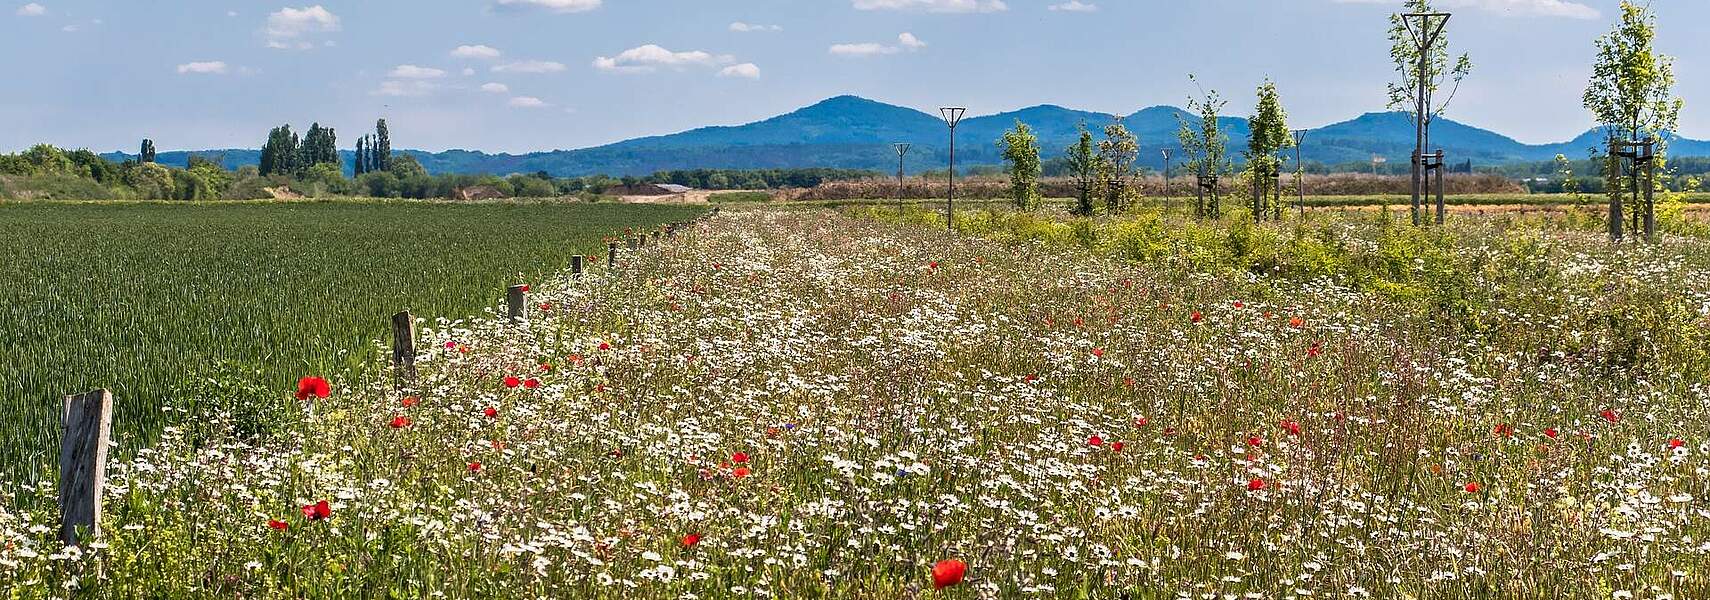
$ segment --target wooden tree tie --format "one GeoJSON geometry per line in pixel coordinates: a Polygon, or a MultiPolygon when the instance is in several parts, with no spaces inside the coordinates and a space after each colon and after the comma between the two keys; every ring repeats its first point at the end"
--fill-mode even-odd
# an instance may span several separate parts
{"type": "Polygon", "coordinates": [[[526,318],[526,308],[525,304],[526,298],[527,285],[512,285],[507,290],[507,315],[509,320],[513,322],[519,322],[526,318]]]}
{"type": "Polygon", "coordinates": [[[60,456],[59,505],[61,516],[61,540],[69,545],[78,544],[80,530],[92,539],[100,537],[101,499],[104,483],[111,424],[112,396],[109,390],[102,389],[66,397],[62,416],[63,434],[60,456]]]}
{"type": "Polygon", "coordinates": [[[416,379],[416,370],[415,326],[413,317],[409,311],[402,311],[391,317],[393,336],[392,364],[396,370],[396,381],[399,387],[413,385],[416,379]]]}
{"type": "Polygon", "coordinates": [[[608,268],[615,268],[617,264],[617,260],[618,246],[617,242],[613,241],[608,243],[608,251],[607,255],[608,261],[608,268]]]}

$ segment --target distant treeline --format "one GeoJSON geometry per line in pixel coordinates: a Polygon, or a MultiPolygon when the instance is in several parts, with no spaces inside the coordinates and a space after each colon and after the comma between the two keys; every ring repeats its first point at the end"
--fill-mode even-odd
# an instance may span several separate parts
{"type": "Polygon", "coordinates": [[[504,175],[432,175],[411,155],[390,152],[382,122],[376,135],[362,138],[355,177],[346,177],[341,166],[329,158],[333,131],[311,125],[312,136],[299,140],[286,125],[273,130],[268,137],[266,169],[249,164],[230,171],[221,166],[220,156],[190,156],[185,169],[154,163],[153,142],[145,140],[136,159],[116,163],[87,150],[66,150],[43,144],[15,154],[0,154],[0,198],[82,200],[114,199],[203,200],[349,196],[422,199],[435,198],[470,199],[507,198],[590,197],[630,191],[645,183],[668,183],[709,190],[811,188],[827,182],[875,178],[879,172],[842,169],[694,170],[660,172],[646,177],[595,176],[560,178],[543,173],[504,175]]]}
{"type": "Polygon", "coordinates": [[[798,169],[771,169],[749,170],[707,169],[663,171],[644,178],[646,183],[660,183],[681,185],[697,189],[716,190],[741,190],[809,188],[828,182],[867,179],[884,175],[871,170],[819,168],[798,169]]]}

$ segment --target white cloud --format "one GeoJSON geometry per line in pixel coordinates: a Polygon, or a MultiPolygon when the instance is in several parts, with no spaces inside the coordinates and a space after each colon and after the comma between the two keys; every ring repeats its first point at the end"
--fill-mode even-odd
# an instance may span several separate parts
{"type": "Polygon", "coordinates": [[[200,61],[177,65],[176,70],[178,74],[207,74],[222,75],[228,73],[228,64],[222,61],[200,61]]]}
{"type": "Polygon", "coordinates": [[[760,79],[760,70],[758,66],[753,63],[742,63],[726,67],[719,72],[719,77],[728,77],[752,79],[760,79]]]}
{"type": "Polygon", "coordinates": [[[690,66],[711,66],[733,62],[734,58],[727,56],[717,56],[701,50],[675,52],[654,44],[649,44],[627,50],[614,57],[597,57],[593,62],[593,66],[599,70],[619,72],[648,72],[660,67],[680,68],[690,66]]]}
{"type": "Polygon", "coordinates": [[[441,88],[436,82],[417,79],[415,80],[387,80],[382,82],[378,88],[370,93],[373,95],[395,97],[413,97],[426,96],[441,88]]]}
{"type": "Polygon", "coordinates": [[[602,0],[496,0],[497,6],[501,8],[518,9],[541,9],[559,13],[570,13],[590,11],[602,6],[602,0]]]}
{"type": "Polygon", "coordinates": [[[397,66],[390,71],[387,76],[392,78],[407,79],[434,79],[444,77],[446,72],[440,69],[407,64],[397,66]]]}
{"type": "Polygon", "coordinates": [[[507,104],[512,107],[521,108],[544,108],[550,105],[538,98],[530,96],[518,96],[510,99],[507,104]]]}
{"type": "Polygon", "coordinates": [[[1003,0],[852,0],[854,8],[858,10],[898,10],[943,13],[981,13],[1006,11],[1008,7],[1003,0]]]}
{"type": "Polygon", "coordinates": [[[833,45],[828,49],[831,54],[842,56],[860,57],[887,54],[894,54],[900,52],[899,48],[876,43],[847,43],[833,45]]]}
{"type": "Polygon", "coordinates": [[[550,61],[526,60],[502,64],[492,68],[493,72],[540,74],[561,72],[566,70],[566,66],[561,63],[550,61]]]}
{"type": "MultiPolygon", "coordinates": [[[[1601,17],[1600,11],[1584,3],[1570,0],[1440,0],[1439,9],[1469,8],[1499,13],[1509,16],[1523,17],[1527,16],[1560,17],[1580,19],[1597,19],[1601,17]]],[[[1402,0],[1332,0],[1336,3],[1345,4],[1379,4],[1400,5],[1402,0]]]]}
{"type": "Polygon", "coordinates": [[[240,14],[236,11],[232,10],[229,10],[225,13],[227,17],[236,17],[240,14]]]}
{"type": "Polygon", "coordinates": [[[508,86],[502,83],[490,82],[480,86],[481,91],[496,94],[504,94],[510,91],[508,86]]]}
{"type": "Polygon", "coordinates": [[[1097,4],[1084,2],[1077,0],[1069,0],[1069,1],[1051,5],[1047,8],[1051,11],[1076,12],[1094,12],[1098,10],[1097,4]]]}
{"type": "Polygon", "coordinates": [[[489,46],[477,44],[478,45],[462,45],[451,51],[450,55],[457,58],[474,59],[497,59],[503,54],[498,50],[489,46]]]}
{"type": "Polygon", "coordinates": [[[735,32],[773,32],[782,31],[783,27],[776,25],[753,24],[741,22],[734,22],[729,25],[729,30],[735,32]]]}
{"type": "Polygon", "coordinates": [[[40,4],[32,2],[19,7],[15,12],[16,16],[33,17],[46,15],[48,11],[46,7],[40,4]]]}
{"type": "Polygon", "coordinates": [[[302,39],[318,34],[338,31],[341,27],[340,18],[320,5],[315,5],[310,7],[300,8],[285,7],[276,12],[269,14],[264,32],[269,47],[306,49],[314,46],[312,42],[302,39]]]}
{"type": "Polygon", "coordinates": [[[475,69],[467,67],[461,70],[461,74],[465,76],[472,76],[476,74],[476,70],[475,69]]]}
{"type": "Polygon", "coordinates": [[[830,54],[847,57],[868,57],[872,56],[896,54],[905,50],[913,51],[925,48],[928,44],[911,33],[905,32],[898,35],[898,45],[893,46],[876,43],[848,43],[832,45],[829,49],[830,54]]]}

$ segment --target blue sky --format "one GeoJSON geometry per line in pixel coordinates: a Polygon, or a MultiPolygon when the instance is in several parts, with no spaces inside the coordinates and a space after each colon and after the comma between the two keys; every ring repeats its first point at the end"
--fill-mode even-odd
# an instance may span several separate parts
{"type": "MultiPolygon", "coordinates": [[[[138,139],[151,136],[162,150],[258,146],[274,124],[335,126],[346,148],[381,115],[388,117],[396,146],[437,150],[459,148],[514,152],[580,147],[701,126],[755,121],[846,92],[924,110],[954,102],[982,115],[1044,103],[1122,114],[1157,103],[1179,105],[1193,88],[1187,73],[1232,97],[1231,112],[1245,115],[1255,86],[1268,75],[1278,82],[1294,126],[1318,126],[1383,108],[1383,83],[1392,76],[1384,34],[1395,0],[190,0],[0,0],[0,54],[5,56],[0,109],[0,150],[16,150],[40,141],[98,150],[133,149],[138,139]]],[[[1592,57],[1592,39],[1610,28],[1618,0],[1438,0],[1438,6],[1456,12],[1450,31],[1456,50],[1470,52],[1477,67],[1447,115],[1534,143],[1567,140],[1592,124],[1579,101],[1592,57]]],[[[1658,46],[1677,58],[1678,93],[1688,100],[1681,131],[1690,137],[1710,137],[1710,90],[1709,1],[1652,0],[1662,20],[1658,46]]]]}

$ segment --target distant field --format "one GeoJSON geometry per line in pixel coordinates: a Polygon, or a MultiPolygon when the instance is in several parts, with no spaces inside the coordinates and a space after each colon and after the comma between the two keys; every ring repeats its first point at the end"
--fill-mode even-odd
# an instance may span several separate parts
{"type": "Polygon", "coordinates": [[[38,203],[0,205],[0,375],[0,407],[8,414],[0,431],[0,458],[6,471],[34,472],[57,452],[57,409],[64,394],[107,386],[116,393],[115,437],[128,449],[145,442],[173,419],[159,409],[167,398],[215,393],[259,422],[288,398],[297,377],[362,365],[375,352],[369,342],[385,334],[388,316],[405,308],[422,317],[461,317],[498,302],[505,286],[564,268],[573,254],[604,254],[603,237],[623,230],[691,218],[702,209],[672,206],[491,203],[478,205],[384,202],[238,203],[197,205],[142,203],[82,204],[38,203]]]}

